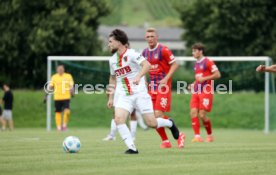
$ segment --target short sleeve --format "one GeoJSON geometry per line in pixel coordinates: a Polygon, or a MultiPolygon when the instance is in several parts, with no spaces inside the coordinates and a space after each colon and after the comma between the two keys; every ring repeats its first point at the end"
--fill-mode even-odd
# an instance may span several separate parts
{"type": "Polygon", "coordinates": [[[69,74],[69,82],[70,86],[73,86],[74,85],[74,81],[72,76],[73,75],[69,74]]]}
{"type": "Polygon", "coordinates": [[[110,69],[110,73],[111,75],[115,75],[115,71],[112,66],[111,61],[110,59],[109,63],[110,69]]]}
{"type": "Polygon", "coordinates": [[[168,64],[171,64],[176,61],[174,56],[172,52],[170,51],[168,47],[163,47],[162,50],[162,57],[166,60],[168,64]]]}
{"type": "Polygon", "coordinates": [[[54,74],[51,78],[49,85],[52,87],[54,87],[55,83],[55,77],[54,74]]]}
{"type": "Polygon", "coordinates": [[[218,70],[218,69],[215,63],[213,62],[215,61],[209,60],[208,59],[207,65],[207,69],[211,71],[212,73],[218,70]]]}
{"type": "Polygon", "coordinates": [[[132,55],[131,56],[132,60],[135,62],[140,65],[144,60],[147,60],[143,57],[145,56],[143,56],[139,53],[134,51],[132,55]]]}

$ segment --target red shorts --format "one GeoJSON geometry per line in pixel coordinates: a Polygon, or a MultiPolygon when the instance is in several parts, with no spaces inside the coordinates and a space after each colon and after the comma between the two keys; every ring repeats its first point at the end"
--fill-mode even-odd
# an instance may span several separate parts
{"type": "Polygon", "coordinates": [[[156,110],[158,110],[164,112],[168,112],[170,111],[171,101],[171,91],[169,91],[166,93],[159,92],[155,91],[156,92],[150,92],[149,90],[149,93],[151,97],[153,105],[153,109],[156,110]]]}
{"type": "Polygon", "coordinates": [[[204,111],[210,112],[212,108],[213,94],[209,94],[199,93],[200,94],[194,93],[196,94],[192,94],[192,97],[190,103],[190,107],[191,109],[194,108],[201,110],[206,110],[204,111]]]}

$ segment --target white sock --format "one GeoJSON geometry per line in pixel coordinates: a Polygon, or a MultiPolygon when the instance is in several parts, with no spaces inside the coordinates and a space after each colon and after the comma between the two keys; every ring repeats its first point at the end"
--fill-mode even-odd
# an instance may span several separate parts
{"type": "Polygon", "coordinates": [[[136,114],[137,121],[140,127],[145,130],[149,128],[148,127],[145,123],[141,114],[141,113],[136,110],[135,116],[136,114]]]}
{"type": "Polygon", "coordinates": [[[112,118],[111,123],[110,134],[109,135],[113,137],[115,137],[117,128],[114,118],[113,120],[112,118]]]}
{"type": "Polygon", "coordinates": [[[164,127],[170,127],[168,128],[172,127],[173,124],[172,121],[168,120],[169,119],[157,118],[157,128],[164,127]]]}
{"type": "Polygon", "coordinates": [[[130,120],[130,129],[132,138],[135,138],[136,136],[137,125],[137,121],[130,120]]]}
{"type": "Polygon", "coordinates": [[[116,126],[118,127],[117,128],[120,135],[122,139],[125,143],[128,148],[131,149],[135,151],[137,150],[135,146],[130,132],[126,124],[120,124],[116,126]]]}

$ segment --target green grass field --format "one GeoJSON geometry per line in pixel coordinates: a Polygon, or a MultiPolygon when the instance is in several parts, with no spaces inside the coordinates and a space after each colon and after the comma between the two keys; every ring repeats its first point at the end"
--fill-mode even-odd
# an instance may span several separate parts
{"type": "MultiPolygon", "coordinates": [[[[264,125],[264,93],[244,92],[235,92],[231,95],[215,95],[213,109],[209,115],[215,128],[230,128],[253,129],[257,129],[262,130],[264,125]]],[[[69,127],[84,127],[88,128],[95,127],[109,127],[112,114],[112,110],[107,109],[106,104],[107,100],[105,95],[88,95],[81,93],[73,98],[71,102],[71,117],[69,127]]],[[[46,126],[46,105],[42,103],[44,94],[43,91],[19,90],[15,90],[14,93],[15,100],[13,114],[16,128],[41,128],[46,126]]],[[[179,95],[174,93],[173,95],[172,108],[169,114],[176,122],[179,126],[187,128],[191,127],[189,115],[189,105],[190,95],[181,94],[179,95]]],[[[271,124],[275,124],[271,128],[276,130],[276,115],[275,108],[270,107],[271,115],[271,124]]],[[[275,98],[273,95],[271,104],[275,104],[275,98]]],[[[52,126],[54,126],[54,113],[52,116],[52,126]]]]}
{"type": "Polygon", "coordinates": [[[202,175],[200,174],[211,175],[276,175],[276,134],[265,135],[260,131],[219,129],[214,129],[216,142],[212,143],[191,143],[192,134],[191,130],[183,130],[187,133],[186,147],[183,149],[176,148],[176,143],[174,143],[174,148],[165,150],[159,148],[160,141],[154,130],[150,130],[146,131],[138,130],[136,143],[140,152],[139,155],[126,155],[122,153],[127,149],[117,134],[117,141],[111,142],[104,142],[100,140],[107,134],[108,129],[99,128],[95,129],[72,129],[66,133],[47,132],[43,129],[18,129],[12,132],[0,132],[0,175],[47,175],[51,174],[60,175],[76,174],[80,175],[85,174],[95,174],[108,175],[112,174],[121,175],[139,175],[143,174],[150,175],[176,175],[181,174],[202,175]],[[62,148],[62,140],[69,135],[75,135],[79,137],[82,143],[81,152],[76,154],[65,153],[62,148]]]}

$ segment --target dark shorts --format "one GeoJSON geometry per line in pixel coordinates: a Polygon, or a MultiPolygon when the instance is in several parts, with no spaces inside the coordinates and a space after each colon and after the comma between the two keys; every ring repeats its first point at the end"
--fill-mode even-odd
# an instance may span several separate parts
{"type": "Polygon", "coordinates": [[[2,115],[2,111],[3,113],[1,106],[0,107],[0,118],[2,115]]]}
{"type": "Polygon", "coordinates": [[[70,100],[69,99],[67,100],[56,100],[55,103],[55,110],[56,108],[55,112],[61,112],[65,109],[70,109],[70,100]]]}

